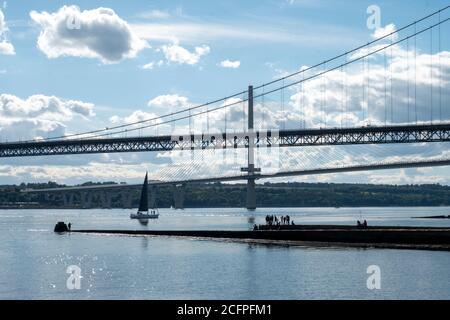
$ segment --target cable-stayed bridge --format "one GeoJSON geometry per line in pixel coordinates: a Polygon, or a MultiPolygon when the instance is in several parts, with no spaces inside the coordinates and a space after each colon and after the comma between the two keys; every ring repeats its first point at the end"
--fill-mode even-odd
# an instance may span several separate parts
{"type": "MultiPolygon", "coordinates": [[[[221,150],[242,150],[246,159],[235,174],[225,173],[223,162],[210,159],[208,165],[224,168],[222,172],[199,177],[191,167],[202,167],[204,163],[188,162],[189,169],[173,166],[172,170],[178,170],[177,175],[155,180],[154,185],[247,180],[247,209],[256,208],[255,180],[304,175],[370,170],[448,165],[450,160],[443,148],[438,156],[403,157],[400,151],[388,154],[380,149],[368,149],[384,145],[418,145],[439,143],[445,146],[450,140],[450,110],[448,105],[450,97],[450,41],[448,36],[449,6],[398,29],[390,31],[368,43],[311,66],[304,66],[297,71],[280,78],[213,101],[179,110],[152,118],[91,131],[23,141],[4,142],[0,144],[0,158],[107,153],[140,152],[189,152],[193,154],[221,150]],[[274,172],[266,170],[264,161],[257,160],[260,149],[278,149],[297,150],[291,158],[282,158],[283,163],[294,163],[301,153],[304,157],[298,167],[294,165],[280,168],[274,172]],[[349,161],[339,147],[356,146],[369,146],[364,151],[368,156],[362,157],[360,163],[349,161]],[[323,164],[316,159],[325,156],[321,152],[310,152],[312,147],[325,147],[335,148],[336,156],[328,155],[323,164]],[[313,164],[308,167],[303,165],[306,159],[313,164]],[[371,159],[371,154],[377,152],[377,159],[371,159]],[[191,172],[183,176],[178,173],[191,172]]],[[[110,188],[133,187],[120,185],[110,188]]]]}

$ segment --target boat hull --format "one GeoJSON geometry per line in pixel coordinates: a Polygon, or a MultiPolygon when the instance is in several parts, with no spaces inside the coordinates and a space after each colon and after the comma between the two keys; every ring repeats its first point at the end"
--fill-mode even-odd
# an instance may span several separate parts
{"type": "Polygon", "coordinates": [[[130,217],[132,219],[157,219],[159,218],[159,214],[131,214],[130,217]]]}

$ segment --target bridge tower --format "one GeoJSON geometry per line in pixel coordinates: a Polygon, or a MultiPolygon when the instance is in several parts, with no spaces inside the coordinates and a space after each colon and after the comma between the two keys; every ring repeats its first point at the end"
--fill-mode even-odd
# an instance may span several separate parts
{"type": "Polygon", "coordinates": [[[242,173],[246,171],[249,177],[247,180],[247,187],[246,208],[249,210],[256,210],[256,196],[255,179],[249,176],[254,176],[256,172],[260,172],[260,168],[255,168],[254,149],[255,145],[254,144],[255,133],[254,132],[254,117],[253,90],[253,86],[250,85],[248,89],[248,149],[247,168],[241,168],[242,173]]]}

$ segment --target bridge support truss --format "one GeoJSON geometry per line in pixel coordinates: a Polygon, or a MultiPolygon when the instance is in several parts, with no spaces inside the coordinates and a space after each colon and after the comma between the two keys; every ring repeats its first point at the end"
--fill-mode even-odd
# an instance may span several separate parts
{"type": "Polygon", "coordinates": [[[360,127],[352,128],[309,129],[293,130],[274,130],[258,131],[251,134],[247,132],[227,134],[223,133],[211,134],[192,134],[185,136],[167,136],[89,139],[20,142],[8,143],[0,143],[0,158],[7,157],[22,157],[52,155],[107,153],[158,151],[216,149],[248,148],[250,143],[254,143],[255,149],[262,146],[293,147],[330,145],[382,144],[399,143],[446,142],[450,142],[450,123],[441,123],[439,124],[422,124],[360,127]]]}

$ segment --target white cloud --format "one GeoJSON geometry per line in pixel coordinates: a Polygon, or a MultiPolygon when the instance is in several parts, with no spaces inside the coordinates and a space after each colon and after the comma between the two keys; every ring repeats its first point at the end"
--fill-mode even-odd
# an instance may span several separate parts
{"type": "Polygon", "coordinates": [[[44,117],[50,120],[59,120],[64,121],[72,118],[75,113],[86,117],[94,116],[92,104],[74,100],[63,100],[55,96],[35,95],[29,97],[25,100],[22,99],[13,95],[5,94],[0,94],[0,111],[2,116],[9,117],[44,117]]]}
{"type": "Polygon", "coordinates": [[[4,40],[0,42],[0,54],[7,55],[15,55],[15,50],[13,45],[5,40],[4,40]]]}
{"type": "Polygon", "coordinates": [[[137,123],[127,128],[131,135],[148,135],[171,134],[175,131],[181,134],[187,132],[189,127],[185,123],[175,122],[172,124],[171,120],[174,118],[168,117],[160,118],[161,115],[185,109],[189,107],[190,103],[187,97],[181,96],[177,94],[169,94],[165,95],[160,95],[148,101],[148,106],[151,110],[150,112],[139,110],[134,110],[131,114],[124,116],[115,115],[109,118],[109,122],[114,125],[130,124],[137,123]],[[164,123],[168,121],[170,123],[164,123]]]}
{"type": "Polygon", "coordinates": [[[111,117],[110,116],[109,121],[113,124],[118,124],[121,120],[121,118],[119,116],[115,115],[111,117]]]}
{"type": "Polygon", "coordinates": [[[419,173],[418,175],[408,172],[407,174],[406,169],[400,169],[394,174],[388,172],[384,173],[372,173],[367,175],[369,183],[376,184],[393,184],[397,185],[412,184],[433,184],[444,183],[448,182],[448,177],[440,176],[432,174],[433,170],[434,169],[430,168],[431,170],[428,175],[422,175],[418,169],[412,169],[419,173]]]}
{"type": "Polygon", "coordinates": [[[141,68],[145,70],[151,70],[155,68],[156,67],[160,67],[164,65],[164,61],[162,60],[158,60],[160,61],[151,61],[151,62],[144,65],[141,68]]]}
{"type": "Polygon", "coordinates": [[[240,61],[236,60],[237,61],[233,61],[226,59],[228,60],[221,61],[219,65],[224,68],[230,68],[235,69],[240,67],[240,61]]]}
{"type": "MultiPolygon", "coordinates": [[[[397,30],[395,24],[391,24],[393,23],[389,24],[384,27],[379,28],[374,31],[371,36],[372,36],[373,39],[378,39],[382,37],[392,33],[397,30]]],[[[398,33],[395,33],[390,36],[385,39],[388,39],[394,41],[398,40],[398,33]]]]}
{"type": "Polygon", "coordinates": [[[48,135],[62,135],[65,131],[65,123],[73,119],[78,116],[84,119],[94,117],[93,104],[83,102],[75,100],[64,100],[54,96],[36,95],[31,96],[26,99],[22,99],[16,96],[8,94],[0,94],[0,134],[2,138],[11,140],[26,139],[45,137],[48,135]]]}
{"type": "MultiPolygon", "coordinates": [[[[360,61],[344,69],[339,69],[318,78],[306,82],[302,91],[301,85],[295,86],[285,113],[292,116],[292,121],[306,121],[306,127],[333,127],[343,125],[347,126],[382,125],[386,122],[396,124],[408,122],[408,113],[410,122],[416,119],[420,122],[430,121],[432,104],[434,119],[450,119],[450,112],[444,107],[439,115],[439,94],[442,94],[442,101],[447,101],[450,97],[450,52],[444,51],[432,55],[428,53],[417,51],[415,56],[413,49],[407,51],[399,46],[393,46],[394,59],[390,57],[389,48],[385,68],[384,63],[384,52],[380,52],[372,57],[370,61],[370,75],[362,69],[360,61]],[[430,93],[431,85],[435,93],[432,102],[430,93]],[[417,93],[417,98],[414,102],[414,89],[417,93]],[[345,83],[346,90],[342,90],[345,83]],[[391,120],[391,110],[393,115],[391,120]]],[[[322,70],[315,70],[307,73],[307,78],[322,70]]],[[[353,57],[361,56],[361,52],[356,52],[353,57]]],[[[372,52],[375,48],[363,50],[372,52]]],[[[277,113],[281,112],[279,106],[277,113]]],[[[276,119],[276,115],[270,118],[276,119]]]]}
{"type": "Polygon", "coordinates": [[[2,10],[0,8],[0,35],[5,31],[7,30],[5,19],[5,17],[2,10]]]}
{"type": "Polygon", "coordinates": [[[15,49],[13,45],[6,39],[6,33],[8,30],[5,20],[5,17],[3,12],[0,8],[0,54],[7,55],[15,55],[15,49]]]}
{"type": "Polygon", "coordinates": [[[177,44],[173,44],[169,45],[165,45],[160,48],[164,54],[166,59],[170,62],[174,62],[180,64],[184,64],[193,65],[197,64],[202,56],[207,55],[210,51],[210,47],[206,45],[195,47],[193,52],[191,52],[177,44]]]}
{"type": "MultiPolygon", "coordinates": [[[[188,98],[177,94],[167,94],[158,96],[148,101],[148,107],[152,110],[149,112],[140,110],[136,110],[126,116],[121,116],[115,115],[109,118],[109,121],[114,125],[138,123],[129,127],[128,131],[137,134],[155,135],[162,134],[171,134],[175,132],[182,134],[188,132],[189,127],[186,122],[187,120],[182,123],[178,122],[170,122],[175,118],[170,117],[160,118],[161,115],[182,110],[192,106],[188,98]]],[[[175,117],[184,116],[187,114],[183,114],[175,117]]],[[[192,120],[192,124],[194,124],[196,120],[192,120]]]]}
{"type": "Polygon", "coordinates": [[[319,0],[286,0],[286,3],[289,5],[295,5],[302,6],[306,7],[319,6],[323,5],[323,2],[319,0]]]}
{"type": "Polygon", "coordinates": [[[300,40],[299,36],[290,32],[281,32],[277,30],[269,30],[261,31],[262,26],[240,26],[226,25],[211,23],[200,23],[182,22],[180,23],[137,23],[131,25],[132,29],[143,39],[154,41],[170,41],[172,42],[181,41],[185,43],[191,43],[207,42],[215,40],[255,40],[266,41],[281,43],[293,43],[300,40]]]}
{"type": "Polygon", "coordinates": [[[156,114],[152,113],[145,112],[140,110],[136,110],[138,111],[134,111],[132,114],[128,116],[123,118],[123,122],[128,123],[133,123],[150,119],[156,118],[157,116],[156,114]]]}
{"type": "Polygon", "coordinates": [[[18,184],[25,180],[32,181],[55,181],[61,183],[82,183],[94,179],[104,181],[119,180],[117,181],[137,182],[142,179],[143,172],[148,171],[152,172],[152,165],[146,164],[131,164],[113,163],[109,162],[108,164],[93,161],[82,166],[70,165],[41,166],[31,165],[14,166],[8,165],[0,165],[0,178],[14,180],[18,184]]]}
{"type": "MultiPolygon", "coordinates": [[[[135,110],[137,111],[133,111],[130,115],[122,117],[115,115],[109,118],[109,121],[113,124],[129,124],[144,121],[151,119],[155,119],[159,116],[157,114],[153,113],[146,112],[141,110],[135,110]]],[[[160,123],[161,121],[162,120],[158,119],[152,122],[153,123],[160,123]]],[[[136,126],[142,126],[142,124],[138,125],[136,126]]],[[[132,129],[131,127],[128,129],[132,129]]]]}
{"type": "Polygon", "coordinates": [[[139,18],[150,19],[167,19],[171,17],[171,15],[169,12],[161,10],[154,9],[154,10],[147,11],[143,12],[138,15],[139,18]]]}
{"type": "Polygon", "coordinates": [[[349,47],[358,45],[361,41],[365,40],[367,36],[365,32],[356,32],[352,30],[335,25],[320,25],[296,21],[276,21],[272,24],[267,24],[267,20],[263,22],[259,21],[239,24],[233,23],[228,24],[213,22],[195,22],[178,19],[174,20],[170,19],[168,21],[160,22],[133,23],[129,25],[139,37],[148,41],[181,43],[193,45],[200,43],[211,43],[215,41],[239,41],[268,43],[297,45],[313,47],[326,45],[336,47],[340,49],[344,46],[349,47]],[[343,38],[342,34],[351,34],[351,36],[343,38]]]}
{"type": "Polygon", "coordinates": [[[121,116],[115,115],[109,118],[110,123],[114,125],[122,125],[127,124],[131,125],[127,127],[125,134],[129,134],[135,136],[144,134],[145,135],[158,135],[162,132],[166,132],[169,133],[170,126],[161,123],[168,119],[161,119],[158,114],[144,111],[140,110],[136,110],[127,116],[121,116]]]}
{"type": "Polygon", "coordinates": [[[68,56],[94,58],[100,59],[104,63],[116,63],[126,58],[133,58],[143,49],[149,45],[137,36],[129,26],[127,22],[120,18],[112,9],[106,8],[100,8],[82,11],[76,6],[64,6],[54,13],[30,11],[30,16],[39,26],[41,29],[37,44],[39,49],[49,58],[57,58],[63,56],[68,56]]]}
{"type": "Polygon", "coordinates": [[[148,106],[152,108],[157,108],[163,110],[167,112],[172,111],[184,109],[189,107],[189,102],[187,97],[181,96],[177,94],[168,94],[166,95],[161,95],[156,97],[152,99],[148,102],[148,106]]]}

